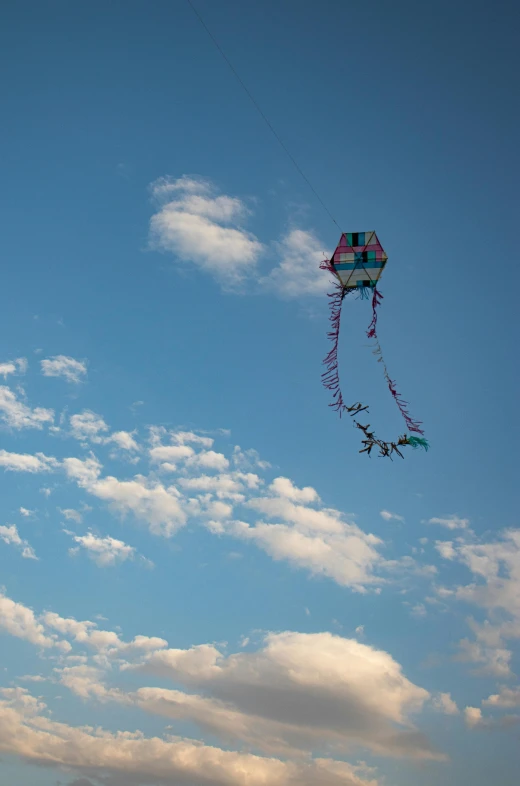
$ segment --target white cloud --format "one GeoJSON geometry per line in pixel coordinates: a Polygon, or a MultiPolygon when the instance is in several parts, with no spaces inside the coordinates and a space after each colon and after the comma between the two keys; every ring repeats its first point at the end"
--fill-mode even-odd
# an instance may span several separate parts
{"type": "Polygon", "coordinates": [[[133,451],[137,451],[139,448],[137,443],[134,438],[132,433],[124,431],[113,432],[109,439],[109,440],[114,443],[122,450],[133,451]]]}
{"type": "Polygon", "coordinates": [[[374,535],[365,533],[356,525],[346,522],[338,511],[324,508],[317,509],[303,504],[296,504],[293,499],[319,499],[313,488],[297,489],[288,479],[276,479],[268,490],[272,496],[255,497],[245,503],[251,508],[268,518],[278,520],[274,525],[259,521],[253,526],[243,521],[226,522],[224,531],[242,539],[251,540],[277,560],[287,560],[296,566],[308,569],[313,574],[327,576],[343,586],[348,586],[357,591],[364,592],[367,586],[379,584],[382,580],[374,575],[374,569],[385,562],[376,548],[383,542],[374,535]]]}
{"type": "Polygon", "coordinates": [[[17,398],[15,393],[9,388],[5,386],[0,386],[0,418],[10,427],[16,429],[31,428],[42,429],[44,424],[54,422],[54,410],[39,407],[32,409],[17,398]]]}
{"type": "Polygon", "coordinates": [[[194,456],[195,452],[193,448],[187,445],[177,444],[179,445],[158,445],[150,449],[149,453],[151,461],[155,463],[167,462],[171,471],[175,471],[177,467],[177,462],[186,460],[194,456]]]}
{"type": "Polygon", "coordinates": [[[96,457],[92,456],[84,460],[73,457],[65,458],[63,463],[67,476],[76,481],[82,488],[88,488],[96,481],[100,474],[102,466],[96,457]]]}
{"type": "Polygon", "coordinates": [[[444,559],[451,560],[455,559],[457,553],[452,541],[435,541],[435,548],[438,552],[444,559]]]}
{"type": "Polygon", "coordinates": [[[26,518],[29,518],[34,515],[34,511],[26,508],[25,507],[21,507],[20,506],[19,511],[22,516],[26,518]]]}
{"type": "MultiPolygon", "coordinates": [[[[113,566],[117,564],[133,558],[135,554],[135,548],[130,546],[122,541],[109,536],[103,537],[96,537],[91,531],[83,536],[78,536],[72,533],[69,533],[78,545],[77,549],[84,549],[88,555],[98,566],[102,567],[113,566]]],[[[74,548],[72,552],[77,551],[74,548]]]]}
{"type": "Polygon", "coordinates": [[[0,466],[9,471],[14,471],[35,473],[45,471],[51,471],[57,467],[59,463],[54,457],[50,457],[38,452],[34,455],[28,454],[19,454],[10,452],[0,449],[0,466]]]}
{"type": "Polygon", "coordinates": [[[46,634],[44,626],[36,620],[35,616],[32,610],[20,603],[17,603],[0,592],[0,628],[11,635],[21,639],[24,639],[39,647],[46,648],[57,646],[66,649],[68,648],[61,643],[57,642],[55,637],[46,634]]]}
{"type": "Polygon", "coordinates": [[[147,656],[139,670],[205,690],[212,698],[159,689],[139,689],[136,697],[145,703],[146,710],[172,717],[188,717],[221,736],[239,738],[269,753],[293,753],[297,750],[335,749],[345,751],[361,746],[380,754],[421,758],[442,758],[413,726],[410,716],[420,711],[429,696],[428,692],[407,680],[397,662],[387,653],[357,642],[327,633],[311,634],[286,632],[266,635],[263,648],[256,652],[240,652],[225,657],[213,645],[203,645],[187,650],[165,649],[147,656]]]}
{"type": "Polygon", "coordinates": [[[380,512],[380,516],[386,521],[390,521],[394,520],[395,521],[404,522],[404,517],[395,513],[385,510],[381,510],[380,512]]]}
{"type": "Polygon", "coordinates": [[[294,485],[290,479],[283,477],[276,477],[269,488],[272,493],[277,496],[284,497],[297,503],[313,503],[319,501],[319,497],[315,489],[311,487],[299,488],[294,485]]]}
{"type": "Polygon", "coordinates": [[[1,540],[8,545],[12,545],[19,548],[21,551],[23,558],[32,559],[37,559],[36,555],[33,549],[26,540],[21,538],[15,525],[5,525],[7,526],[0,525],[0,540],[1,540]]]}
{"type": "Polygon", "coordinates": [[[483,720],[482,715],[482,711],[478,708],[469,706],[464,709],[464,716],[466,724],[471,728],[481,725],[483,720]]]}
{"type": "Polygon", "coordinates": [[[467,529],[469,525],[469,519],[461,518],[455,515],[445,517],[441,518],[435,517],[429,519],[428,523],[430,524],[442,526],[446,528],[451,530],[462,529],[467,529]]]}
{"type": "Polygon", "coordinates": [[[23,374],[27,371],[28,365],[26,358],[18,358],[13,361],[11,361],[0,363],[0,373],[5,379],[8,375],[17,374],[23,374]]]}
{"type": "Polygon", "coordinates": [[[243,450],[237,444],[234,448],[232,458],[233,463],[236,468],[245,472],[252,470],[265,470],[270,468],[271,464],[267,461],[261,459],[257,451],[251,448],[243,450]]]}
{"type": "Polygon", "coordinates": [[[225,472],[229,467],[229,460],[221,453],[210,450],[206,451],[202,451],[192,456],[187,462],[187,466],[194,466],[221,472],[225,472]]]}
{"type": "Polygon", "coordinates": [[[141,476],[137,476],[131,481],[121,481],[114,477],[108,476],[91,483],[87,487],[88,491],[95,496],[107,502],[115,509],[124,515],[130,512],[148,524],[150,530],[153,534],[170,537],[187,522],[187,516],[182,507],[179,491],[173,486],[167,487],[158,482],[150,481],[141,476]]]}
{"type": "Polygon", "coordinates": [[[367,781],[358,774],[364,770],[343,762],[321,759],[305,762],[290,762],[212,747],[193,740],[182,738],[163,739],[146,737],[140,732],[109,732],[99,728],[75,727],[51,720],[43,713],[45,706],[22,689],[4,689],[4,700],[0,701],[0,724],[3,730],[0,740],[0,752],[18,756],[34,764],[63,767],[81,774],[87,772],[96,779],[108,774],[114,783],[128,783],[130,778],[135,786],[154,783],[203,783],[209,786],[241,786],[247,781],[248,786],[331,786],[378,786],[375,780],[367,781]]]}
{"type": "Polygon", "coordinates": [[[452,698],[450,693],[440,693],[434,697],[432,701],[432,704],[435,709],[440,712],[447,715],[455,715],[459,713],[459,710],[456,703],[452,698]]]}
{"type": "Polygon", "coordinates": [[[261,281],[267,288],[275,291],[280,296],[290,298],[301,297],[307,295],[324,295],[330,288],[330,276],[318,267],[326,255],[320,242],[312,232],[297,229],[293,229],[275,246],[280,258],[280,263],[261,281]]]}
{"type": "Polygon", "coordinates": [[[469,624],[475,636],[475,640],[463,639],[459,642],[459,659],[477,664],[479,673],[490,674],[503,678],[511,676],[512,651],[505,645],[509,639],[520,638],[520,531],[511,529],[500,532],[492,542],[475,542],[470,532],[468,540],[461,538],[454,542],[436,544],[441,555],[464,566],[473,574],[474,580],[467,584],[450,589],[441,587],[437,590],[441,596],[449,597],[484,608],[493,619],[479,623],[470,619],[469,624]]]}
{"type": "Polygon", "coordinates": [[[242,227],[248,211],[239,199],[217,194],[215,189],[208,181],[184,176],[178,179],[161,178],[152,184],[151,191],[158,203],[158,207],[150,222],[150,244],[154,249],[172,252],[181,262],[191,262],[216,279],[226,288],[234,288],[255,271],[256,262],[263,248],[257,238],[242,227]]]}
{"type": "Polygon", "coordinates": [[[194,433],[190,431],[177,430],[169,432],[170,437],[172,441],[177,444],[183,445],[187,443],[198,445],[206,449],[212,449],[214,442],[213,438],[194,433]]]}
{"type": "Polygon", "coordinates": [[[71,357],[60,355],[49,358],[40,361],[43,375],[49,377],[62,377],[69,382],[77,384],[81,382],[86,378],[87,372],[87,366],[85,361],[79,361],[71,357]]]}
{"type": "Polygon", "coordinates": [[[83,441],[88,440],[95,443],[101,443],[105,441],[102,435],[109,431],[108,427],[103,418],[99,415],[89,410],[84,410],[83,412],[70,416],[71,432],[76,439],[83,441]]]}

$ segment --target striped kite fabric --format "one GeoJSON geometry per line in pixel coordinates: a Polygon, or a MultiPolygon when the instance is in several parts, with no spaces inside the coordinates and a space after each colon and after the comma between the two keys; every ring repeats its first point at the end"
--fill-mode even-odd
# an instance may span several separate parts
{"type": "Polygon", "coordinates": [[[348,289],[369,287],[374,288],[380,278],[388,258],[377,237],[376,232],[343,233],[331,260],[332,268],[343,286],[348,289]]]}

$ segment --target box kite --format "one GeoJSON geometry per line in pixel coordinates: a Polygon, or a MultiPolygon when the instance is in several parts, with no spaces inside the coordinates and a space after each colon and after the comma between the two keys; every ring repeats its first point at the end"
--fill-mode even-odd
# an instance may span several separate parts
{"type": "Polygon", "coordinates": [[[395,381],[391,379],[383,356],[377,333],[378,308],[383,298],[377,286],[388,259],[374,231],[370,232],[344,233],[331,259],[323,261],[320,267],[332,273],[336,277],[335,291],[329,294],[331,331],[327,334],[333,345],[324,360],[326,370],[322,376],[324,386],[332,392],[333,400],[330,405],[341,415],[346,412],[354,418],[354,424],[363,434],[361,453],[366,452],[369,456],[374,448],[379,449],[379,455],[392,458],[394,452],[402,458],[401,448],[405,446],[429,448],[420,422],[414,419],[410,414],[407,403],[397,390],[395,381]],[[382,368],[389,389],[405,421],[408,431],[395,441],[386,442],[378,438],[368,425],[361,424],[356,418],[360,413],[368,411],[368,407],[358,402],[349,406],[345,403],[340,385],[338,361],[338,350],[342,305],[346,296],[357,292],[360,299],[372,300],[372,318],[366,335],[375,341],[373,352],[382,368]]]}

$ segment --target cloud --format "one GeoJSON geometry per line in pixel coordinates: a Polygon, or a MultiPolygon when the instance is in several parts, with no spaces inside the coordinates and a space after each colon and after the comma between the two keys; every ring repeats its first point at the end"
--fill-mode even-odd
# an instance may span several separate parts
{"type": "Polygon", "coordinates": [[[449,715],[455,715],[459,713],[459,710],[456,703],[452,698],[450,693],[440,693],[432,699],[432,703],[433,707],[438,711],[444,714],[449,715]]]}
{"type": "Polygon", "coordinates": [[[394,520],[395,521],[404,522],[404,517],[395,513],[385,510],[381,510],[380,512],[380,516],[386,521],[390,521],[394,520]]]}
{"type": "Polygon", "coordinates": [[[168,469],[175,471],[177,467],[177,463],[181,461],[185,461],[195,455],[195,452],[193,448],[187,445],[159,445],[150,449],[149,453],[151,461],[155,463],[166,462],[168,465],[168,469]]]}
{"type": "Polygon", "coordinates": [[[269,519],[276,519],[278,523],[270,524],[260,520],[254,526],[244,521],[233,521],[223,525],[223,531],[242,539],[252,541],[276,560],[287,560],[296,566],[308,569],[312,574],[327,576],[341,585],[350,587],[359,592],[365,592],[367,586],[382,583],[374,574],[374,569],[384,561],[376,548],[383,542],[374,535],[365,533],[356,525],[346,522],[338,511],[329,509],[312,507],[308,504],[299,504],[293,500],[313,500],[318,504],[319,498],[313,488],[298,489],[286,478],[278,478],[271,484],[268,495],[252,498],[245,504],[269,519]]]}
{"type": "Polygon", "coordinates": [[[19,548],[21,551],[23,558],[32,559],[36,560],[37,558],[33,549],[26,540],[21,538],[15,525],[0,526],[0,540],[1,540],[8,545],[12,545],[19,548]]]}
{"type": "Polygon", "coordinates": [[[21,507],[20,506],[19,511],[22,516],[26,518],[29,518],[34,515],[34,511],[26,508],[25,507],[21,507]]]}
{"type": "Polygon", "coordinates": [[[76,510],[71,508],[61,509],[60,511],[67,521],[72,521],[77,524],[81,524],[83,520],[83,516],[80,512],[76,510]]]}
{"type": "Polygon", "coordinates": [[[513,708],[520,707],[520,685],[514,688],[502,687],[499,693],[491,695],[481,703],[486,706],[501,708],[513,708]]]}
{"type": "Polygon", "coordinates": [[[16,755],[31,763],[65,767],[80,775],[84,772],[96,779],[108,775],[114,777],[113,784],[130,782],[134,785],[172,783],[214,786],[242,786],[247,780],[248,786],[337,786],[377,786],[376,780],[366,781],[358,773],[363,770],[346,763],[322,759],[305,762],[289,762],[212,747],[186,738],[163,739],[156,737],[146,737],[140,732],[108,732],[101,728],[77,727],[51,720],[44,714],[45,706],[19,687],[16,692],[4,690],[4,698],[0,703],[0,751],[6,754],[16,755]]]}
{"type": "Polygon", "coordinates": [[[170,537],[187,522],[187,515],[181,504],[180,494],[174,486],[166,487],[161,483],[152,481],[138,475],[131,481],[121,481],[114,477],[108,476],[89,484],[86,489],[96,497],[107,502],[122,514],[133,513],[137,519],[145,521],[153,534],[170,537]]]}
{"type": "Polygon", "coordinates": [[[263,249],[262,245],[255,236],[244,229],[243,224],[248,212],[243,202],[236,198],[218,194],[214,186],[206,180],[184,176],[178,179],[166,177],[155,181],[151,186],[152,195],[159,205],[150,222],[150,244],[152,248],[173,253],[179,261],[191,263],[214,278],[226,289],[236,288],[255,271],[256,263],[263,249]]]}
{"type": "Polygon", "coordinates": [[[478,673],[491,674],[502,678],[511,676],[512,651],[505,646],[508,640],[520,637],[520,530],[509,529],[501,532],[491,542],[476,542],[468,532],[469,539],[460,538],[456,541],[436,544],[441,556],[465,566],[473,575],[474,580],[467,584],[458,585],[451,589],[443,587],[437,588],[440,595],[478,606],[486,610],[492,618],[481,623],[469,619],[469,625],[475,636],[474,640],[464,639],[460,640],[458,658],[478,665],[478,673]]]}
{"type": "Polygon", "coordinates": [[[132,433],[125,431],[119,431],[114,433],[109,437],[110,441],[114,443],[122,450],[133,451],[137,451],[139,447],[132,434],[132,433]]]}
{"type": "Polygon", "coordinates": [[[324,295],[330,288],[330,277],[318,267],[327,255],[324,251],[320,242],[312,232],[299,229],[292,229],[276,246],[276,250],[280,258],[280,262],[261,282],[266,288],[272,290],[281,297],[290,298],[300,297],[308,295],[324,295]]]}
{"type": "Polygon", "coordinates": [[[464,718],[466,723],[468,727],[473,728],[481,724],[482,722],[482,711],[478,708],[469,706],[464,709],[464,718]]]}
{"type": "Polygon", "coordinates": [[[54,420],[54,411],[51,409],[47,409],[39,407],[32,409],[19,400],[11,389],[5,386],[0,386],[0,418],[11,428],[19,430],[25,428],[31,428],[42,429],[45,423],[52,423],[54,420]]]}
{"type": "Polygon", "coordinates": [[[0,466],[9,471],[14,471],[35,473],[46,471],[51,471],[60,465],[54,457],[50,457],[38,452],[34,455],[28,454],[19,454],[10,452],[0,449],[0,466]]]}
{"type": "Polygon", "coordinates": [[[221,453],[210,450],[202,451],[188,459],[187,465],[223,472],[229,468],[229,460],[221,453]]]}
{"type": "Polygon", "coordinates": [[[68,477],[76,481],[78,485],[84,488],[89,488],[97,479],[101,472],[102,466],[95,456],[91,455],[88,459],[79,459],[75,457],[68,457],[63,460],[63,465],[68,477]]]}
{"type": "Polygon", "coordinates": [[[87,373],[87,366],[85,361],[79,361],[71,357],[63,355],[59,355],[53,357],[41,360],[40,362],[43,375],[49,377],[63,377],[66,381],[77,384],[85,380],[87,373]]]}
{"type": "Polygon", "coordinates": [[[147,656],[138,670],[204,690],[212,698],[158,689],[139,689],[138,698],[145,701],[147,710],[172,717],[187,716],[221,736],[239,738],[270,754],[307,750],[334,749],[345,751],[361,746],[380,754],[418,758],[443,758],[413,726],[411,716],[421,710],[429,695],[427,691],[413,684],[404,676],[398,663],[387,653],[356,641],[327,633],[307,634],[286,632],[266,634],[263,648],[256,652],[240,652],[225,657],[213,645],[203,645],[187,650],[165,649],[147,656]]]}
{"type": "Polygon", "coordinates": [[[13,361],[11,361],[0,363],[0,373],[5,379],[8,375],[17,374],[22,374],[26,373],[28,366],[28,361],[24,358],[18,358],[13,361]]]}
{"type": "Polygon", "coordinates": [[[451,530],[462,529],[467,529],[469,525],[469,519],[461,518],[455,515],[452,515],[447,517],[441,518],[436,517],[428,519],[428,524],[439,525],[451,530]]]}
{"type": "Polygon", "coordinates": [[[77,549],[70,549],[71,553],[76,553],[80,549],[85,550],[90,558],[100,567],[104,567],[113,566],[117,564],[133,558],[136,550],[122,541],[109,536],[103,537],[96,537],[91,531],[83,536],[78,536],[73,533],[69,533],[78,545],[77,549]]]}
{"type": "Polygon", "coordinates": [[[51,636],[46,633],[43,625],[35,619],[34,611],[20,603],[17,603],[0,592],[0,628],[11,635],[18,638],[26,640],[35,645],[42,648],[49,648],[57,646],[66,651],[69,647],[67,649],[66,643],[61,643],[57,641],[55,636],[51,636]]]}
{"type": "Polygon", "coordinates": [[[88,440],[95,443],[103,443],[105,438],[100,435],[107,433],[109,429],[103,418],[90,410],[84,410],[83,412],[70,416],[71,432],[76,439],[83,441],[88,440]]]}

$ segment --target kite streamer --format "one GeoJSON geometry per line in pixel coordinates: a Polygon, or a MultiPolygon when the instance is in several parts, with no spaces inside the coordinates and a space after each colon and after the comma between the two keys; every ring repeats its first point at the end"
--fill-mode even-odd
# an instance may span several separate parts
{"type": "Polygon", "coordinates": [[[319,267],[330,272],[336,277],[335,291],[329,294],[330,318],[331,328],[327,335],[333,346],[324,359],[325,371],[322,375],[323,384],[332,394],[332,401],[329,405],[341,415],[346,411],[352,417],[368,411],[368,406],[358,402],[349,406],[345,403],[340,383],[338,353],[343,301],[347,295],[357,291],[361,299],[367,299],[372,291],[372,319],[365,334],[375,342],[373,353],[382,367],[384,376],[391,394],[396,403],[409,431],[413,435],[404,434],[394,441],[384,441],[378,438],[368,425],[363,425],[354,418],[354,424],[364,435],[362,451],[370,455],[373,449],[378,447],[380,456],[391,457],[395,453],[403,458],[400,448],[408,445],[415,449],[422,446],[426,451],[429,446],[423,435],[422,423],[411,416],[408,404],[397,389],[395,381],[391,378],[383,355],[377,332],[378,310],[384,296],[376,286],[388,259],[375,232],[343,233],[331,260],[324,260],[319,267]]]}

